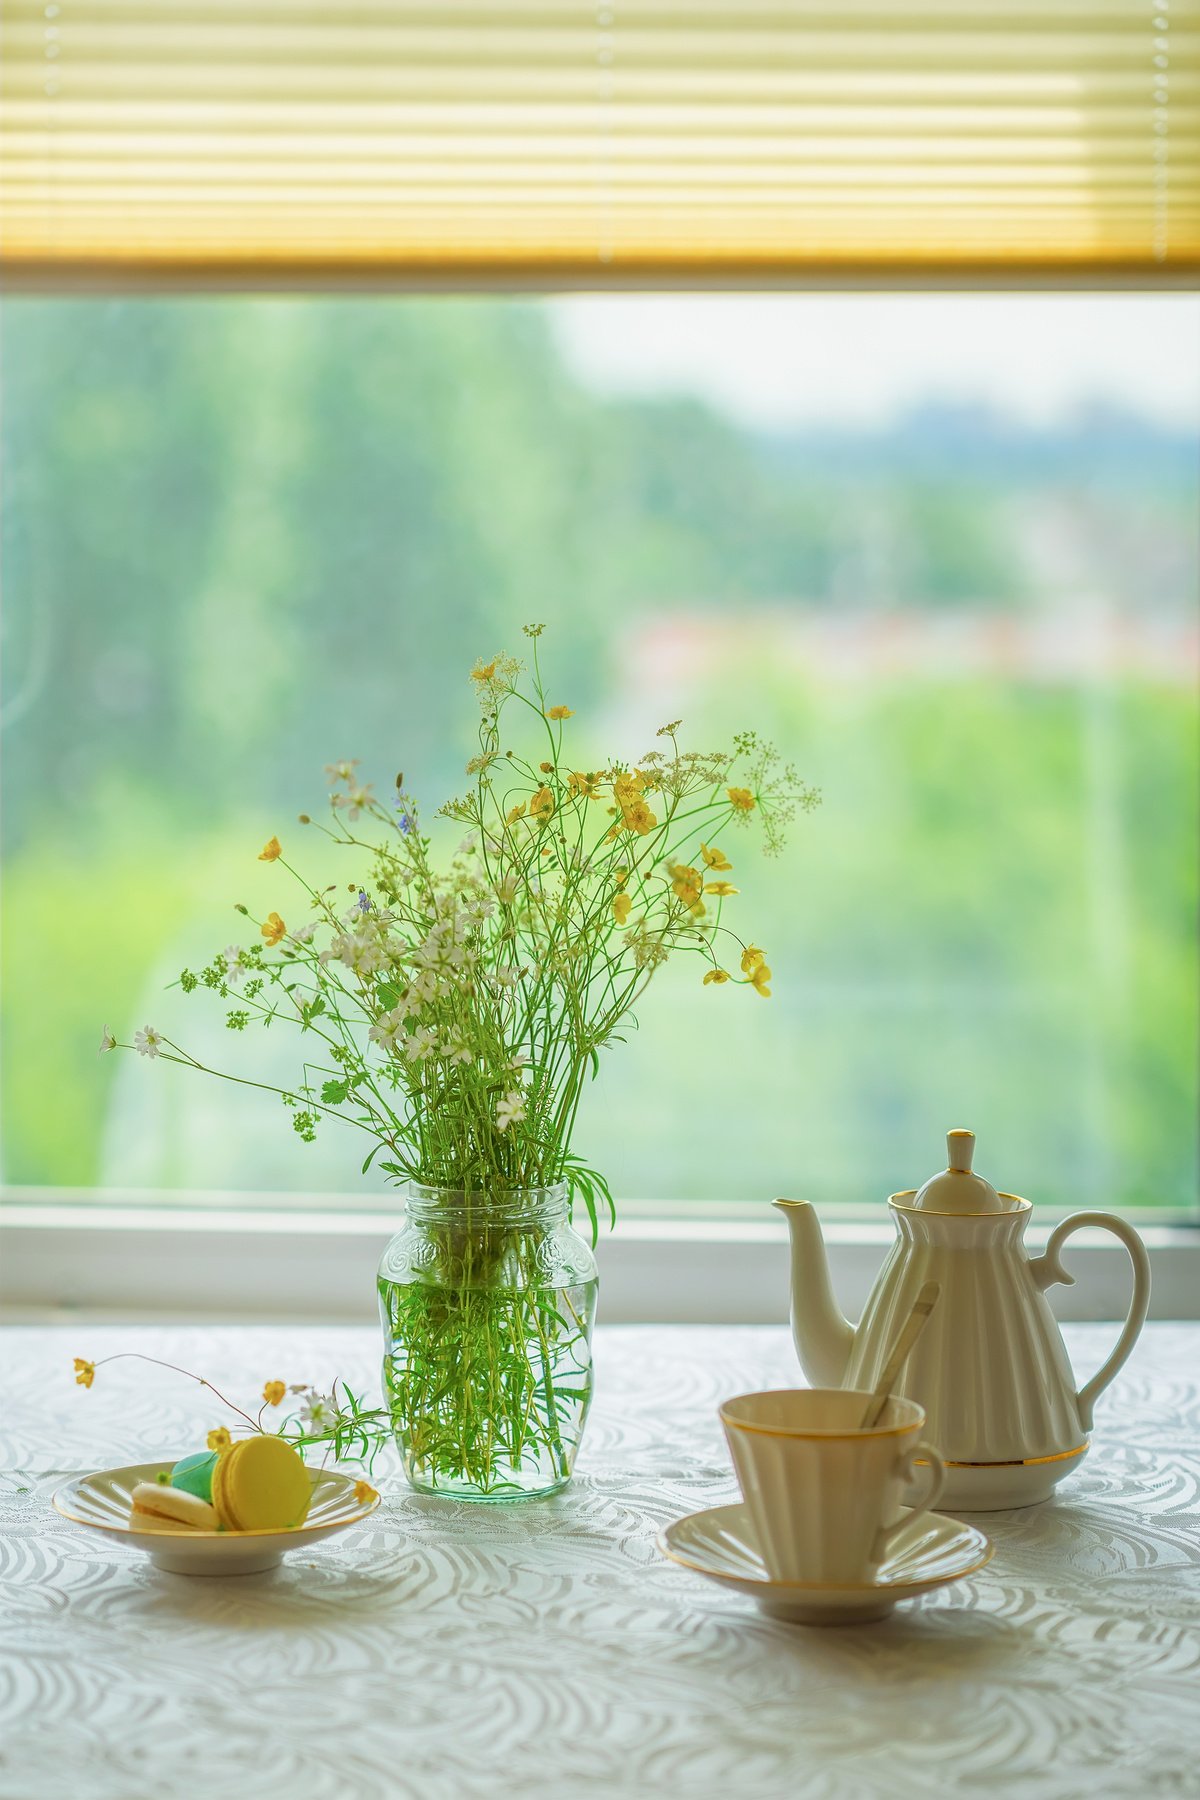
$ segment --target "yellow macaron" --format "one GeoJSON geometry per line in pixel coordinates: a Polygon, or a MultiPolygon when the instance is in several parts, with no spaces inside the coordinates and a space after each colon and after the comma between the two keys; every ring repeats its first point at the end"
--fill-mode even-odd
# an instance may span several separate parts
{"type": "Polygon", "coordinates": [[[212,1476],[212,1502],[223,1526],[233,1531],[285,1530],[302,1524],[308,1512],[312,1490],[310,1475],[297,1451],[278,1437],[256,1434],[240,1440],[220,1455],[212,1476]]]}

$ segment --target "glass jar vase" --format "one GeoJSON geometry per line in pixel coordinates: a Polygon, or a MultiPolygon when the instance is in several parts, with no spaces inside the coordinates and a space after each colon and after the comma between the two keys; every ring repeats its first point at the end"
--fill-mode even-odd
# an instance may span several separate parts
{"type": "Polygon", "coordinates": [[[378,1291],[385,1341],[382,1379],[393,1431],[409,1483],[419,1491],[470,1500],[507,1501],[552,1493],[570,1480],[592,1394],[591,1339],[599,1280],[592,1251],[570,1226],[566,1183],[550,1187],[487,1194],[410,1184],[403,1228],[389,1243],[378,1269],[378,1291]]]}

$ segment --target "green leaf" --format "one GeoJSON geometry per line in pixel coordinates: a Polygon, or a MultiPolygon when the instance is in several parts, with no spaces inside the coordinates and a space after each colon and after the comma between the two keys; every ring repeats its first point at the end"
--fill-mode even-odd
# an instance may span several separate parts
{"type": "Polygon", "coordinates": [[[349,1092],[349,1085],[346,1080],[333,1079],[325,1082],[321,1091],[321,1098],[324,1103],[330,1105],[339,1105],[346,1099],[349,1092]]]}

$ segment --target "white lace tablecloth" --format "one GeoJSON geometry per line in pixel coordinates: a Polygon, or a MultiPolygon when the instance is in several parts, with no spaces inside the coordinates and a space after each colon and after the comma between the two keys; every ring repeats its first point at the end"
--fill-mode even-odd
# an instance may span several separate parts
{"type": "MultiPolygon", "coordinates": [[[[291,1557],[273,1574],[219,1580],[161,1575],[139,1554],[67,1524],[49,1506],[53,1489],[74,1472],[183,1453],[222,1413],[197,1387],[132,1361],[101,1369],[91,1393],[73,1386],[70,1358],[138,1347],[206,1374],[239,1400],[256,1396],[265,1378],[327,1382],[335,1371],[374,1390],[378,1345],[369,1330],[12,1328],[0,1334],[4,1404],[0,1430],[0,1794],[4,1800],[276,1800],[460,1800],[473,1796],[687,1796],[691,1800],[869,1800],[921,1794],[1021,1795],[1026,1800],[1200,1795],[1200,1327],[1155,1325],[1099,1408],[1092,1454],[1049,1505],[979,1520],[996,1540],[995,1561],[977,1577],[902,1607],[884,1624],[816,1631],[766,1621],[748,1602],[660,1558],[654,1535],[671,1518],[737,1497],[714,1409],[724,1394],[799,1381],[785,1331],[760,1328],[616,1327],[597,1333],[598,1395],[574,1487],[551,1501],[485,1509],[416,1498],[389,1468],[383,1508],[366,1524],[291,1557]]],[[[1080,1374],[1096,1367],[1116,1328],[1084,1326],[1066,1334],[1080,1374]]]]}

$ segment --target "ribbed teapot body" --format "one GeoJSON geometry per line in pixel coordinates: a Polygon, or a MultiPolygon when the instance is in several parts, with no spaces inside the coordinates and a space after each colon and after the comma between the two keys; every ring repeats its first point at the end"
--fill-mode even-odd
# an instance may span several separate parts
{"type": "Polygon", "coordinates": [[[861,1318],[843,1385],[870,1390],[924,1283],[939,1283],[939,1299],[897,1382],[896,1390],[926,1408],[928,1435],[948,1463],[963,1468],[1028,1466],[1083,1454],[1088,1440],[1080,1422],[1075,1379],[1057,1323],[1035,1278],[1023,1240],[1030,1212],[1029,1203],[1009,1195],[1010,1211],[970,1216],[913,1210],[902,1193],[889,1201],[898,1235],[861,1318]]]}

